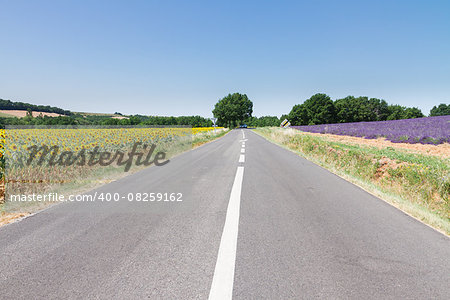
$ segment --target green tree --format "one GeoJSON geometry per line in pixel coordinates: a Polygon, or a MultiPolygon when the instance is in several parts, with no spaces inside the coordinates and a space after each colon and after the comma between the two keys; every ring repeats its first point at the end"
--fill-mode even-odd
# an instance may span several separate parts
{"type": "Polygon", "coordinates": [[[368,105],[370,110],[374,113],[375,117],[374,121],[382,121],[386,120],[389,114],[388,105],[386,101],[381,99],[382,100],[375,98],[370,98],[368,101],[368,105]]]}
{"type": "Polygon", "coordinates": [[[404,111],[405,107],[398,105],[390,105],[388,106],[389,114],[386,120],[395,120],[402,119],[404,114],[404,111]]]}
{"type": "Polygon", "coordinates": [[[309,119],[308,112],[304,104],[298,104],[293,106],[293,107],[288,115],[288,120],[290,121],[291,125],[297,126],[302,125],[306,125],[309,123],[309,119]]]}
{"type": "Polygon", "coordinates": [[[345,98],[339,99],[334,102],[336,110],[336,121],[340,123],[354,122],[369,121],[377,121],[386,120],[389,114],[387,101],[374,98],[362,97],[358,97],[348,96],[345,98]]]}
{"type": "Polygon", "coordinates": [[[403,106],[397,105],[390,105],[388,106],[389,114],[386,120],[391,120],[406,119],[424,117],[424,116],[420,109],[416,108],[417,107],[408,108],[403,106]]]}
{"type": "Polygon", "coordinates": [[[303,104],[295,105],[292,109],[289,115],[289,120],[292,125],[311,125],[332,123],[335,122],[336,116],[335,107],[333,102],[329,96],[325,94],[318,93],[314,95],[310,98],[306,100],[303,104]]]}
{"type": "Polygon", "coordinates": [[[430,116],[439,116],[450,115],[450,104],[447,105],[443,103],[442,103],[438,105],[440,106],[435,106],[431,109],[429,117],[430,116]]]}
{"type": "Polygon", "coordinates": [[[27,108],[26,116],[32,118],[33,116],[33,112],[31,108],[27,108]]]}
{"type": "Polygon", "coordinates": [[[419,108],[413,107],[411,108],[406,108],[404,112],[403,118],[406,119],[419,118],[424,117],[424,115],[419,108]]]}
{"type": "Polygon", "coordinates": [[[346,97],[341,99],[337,99],[334,104],[335,104],[336,116],[336,122],[341,123],[356,122],[356,111],[358,108],[358,106],[356,98],[352,96],[348,96],[346,97]]]}
{"type": "Polygon", "coordinates": [[[248,99],[247,95],[238,93],[229,94],[225,97],[217,102],[213,110],[213,114],[217,119],[217,123],[219,126],[223,126],[232,128],[243,122],[252,116],[253,108],[253,103],[248,99]]]}

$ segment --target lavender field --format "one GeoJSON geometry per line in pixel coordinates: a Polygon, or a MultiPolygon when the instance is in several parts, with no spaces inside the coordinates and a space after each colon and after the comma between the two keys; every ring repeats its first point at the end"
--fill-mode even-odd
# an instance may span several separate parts
{"type": "Polygon", "coordinates": [[[384,137],[389,140],[396,143],[410,143],[433,144],[450,143],[450,115],[446,116],[430,117],[412,119],[371,122],[343,123],[335,124],[312,125],[310,126],[293,126],[291,127],[303,131],[315,133],[324,133],[340,135],[346,135],[358,137],[363,137],[369,139],[374,139],[380,137],[384,137]]]}

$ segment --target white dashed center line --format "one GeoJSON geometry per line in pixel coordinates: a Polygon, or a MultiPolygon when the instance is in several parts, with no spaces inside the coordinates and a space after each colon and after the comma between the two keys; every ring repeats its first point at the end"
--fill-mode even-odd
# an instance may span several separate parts
{"type": "MultiPolygon", "coordinates": [[[[209,295],[210,300],[220,299],[218,300],[232,299],[233,289],[236,254],[239,222],[240,205],[242,185],[244,170],[244,166],[238,166],[231,192],[227,210],[225,222],[219,248],[213,279],[209,295]]],[[[245,154],[240,154],[239,159],[239,163],[245,163],[245,154]]],[[[241,153],[245,153],[245,141],[242,141],[241,153]]],[[[245,139],[244,131],[242,130],[243,139],[245,139]]]]}

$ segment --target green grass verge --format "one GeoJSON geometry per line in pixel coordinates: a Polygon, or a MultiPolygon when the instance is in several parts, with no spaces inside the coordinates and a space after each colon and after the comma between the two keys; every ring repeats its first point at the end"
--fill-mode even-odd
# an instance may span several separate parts
{"type": "Polygon", "coordinates": [[[204,144],[210,142],[223,136],[229,132],[229,129],[223,129],[219,130],[215,131],[217,132],[211,131],[207,132],[199,133],[193,136],[192,144],[194,148],[204,144]]]}
{"type": "Polygon", "coordinates": [[[309,135],[293,129],[269,128],[258,128],[253,131],[272,142],[288,149],[346,179],[429,225],[449,235],[450,231],[450,208],[449,204],[450,188],[450,159],[411,153],[390,147],[379,149],[375,147],[349,144],[331,141],[325,137],[309,135]]]}

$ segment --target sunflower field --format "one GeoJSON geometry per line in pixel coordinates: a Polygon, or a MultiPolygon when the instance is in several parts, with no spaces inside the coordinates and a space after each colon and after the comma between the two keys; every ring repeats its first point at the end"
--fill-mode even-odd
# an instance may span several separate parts
{"type": "MultiPolygon", "coordinates": [[[[100,169],[100,165],[69,165],[71,166],[43,164],[38,163],[44,153],[40,152],[36,154],[36,159],[29,163],[31,148],[39,149],[56,147],[59,153],[67,152],[78,153],[82,151],[89,153],[93,151],[113,153],[119,151],[127,154],[137,142],[141,145],[155,145],[156,151],[162,151],[169,156],[192,148],[192,136],[210,132],[215,128],[213,127],[193,128],[187,127],[102,127],[95,128],[91,127],[66,128],[60,127],[34,127],[32,128],[22,128],[0,129],[0,199],[4,197],[5,188],[12,193],[27,193],[42,192],[57,184],[63,184],[75,181],[79,178],[86,178],[100,169]]],[[[49,161],[53,152],[49,152],[42,160],[49,161]]],[[[116,164],[107,167],[120,169],[116,164]]]]}

